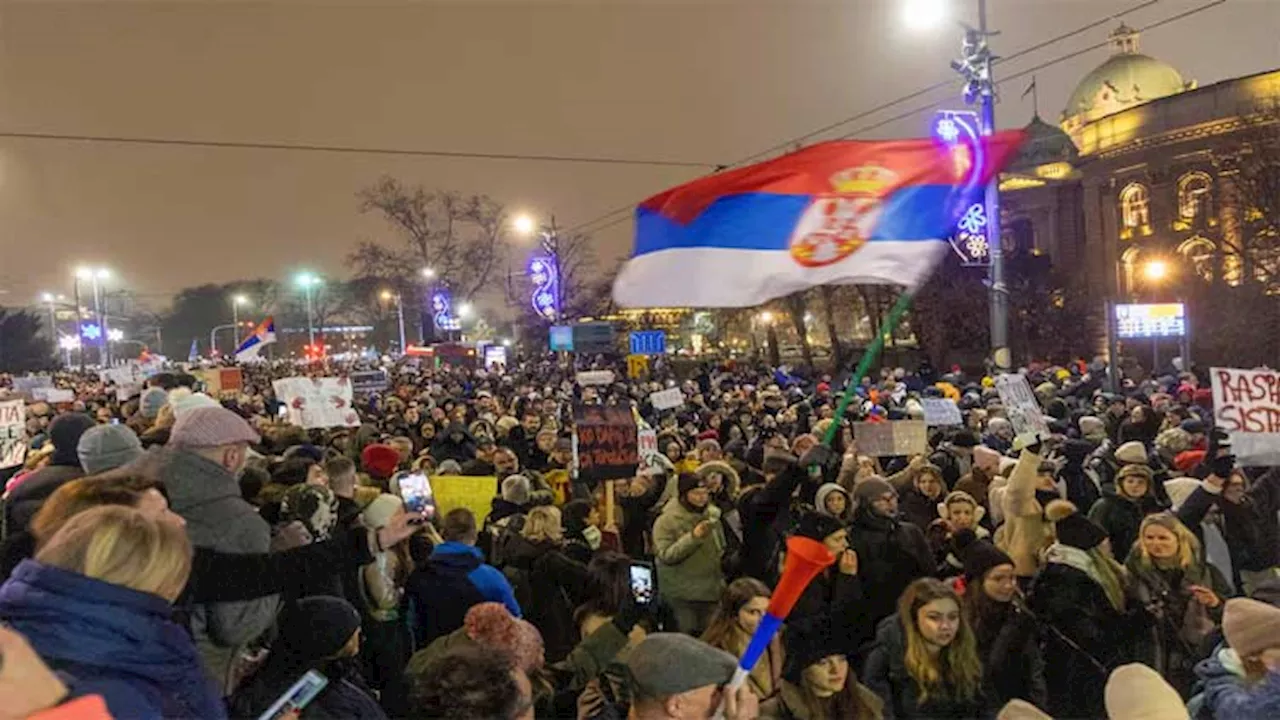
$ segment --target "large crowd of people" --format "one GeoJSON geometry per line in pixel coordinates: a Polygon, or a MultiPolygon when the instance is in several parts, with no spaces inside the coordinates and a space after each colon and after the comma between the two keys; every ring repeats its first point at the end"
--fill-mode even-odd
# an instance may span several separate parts
{"type": "MultiPolygon", "coordinates": [[[[73,391],[75,401],[55,405],[26,398],[25,462],[6,469],[0,562],[0,718],[481,718],[881,720],[995,718],[1247,720],[1280,717],[1280,472],[1237,464],[1228,434],[1214,427],[1206,378],[1184,371],[1109,390],[1100,363],[1022,369],[1047,419],[1048,432],[1017,432],[991,377],[890,368],[852,383],[853,400],[840,412],[844,379],[734,362],[671,365],[659,360],[645,377],[583,387],[574,372],[608,363],[546,356],[488,369],[387,363],[388,387],[355,395],[360,426],[308,429],[289,424],[270,381],[299,374],[335,375],[366,368],[275,363],[244,366],[239,390],[213,393],[182,369],[160,370],[133,394],[93,374],[55,373],[54,386],[73,391]],[[630,408],[638,430],[656,432],[657,452],[642,455],[633,478],[599,480],[575,467],[574,408],[594,404],[630,408]],[[729,682],[771,599],[794,535],[825,545],[835,561],[816,575],[740,687],[729,682]],[[928,428],[928,445],[898,456],[871,456],[853,424],[922,420],[930,398],[954,400],[964,424],[928,428]],[[456,476],[495,477],[488,512],[406,504],[410,475],[446,483],[456,476]],[[650,394],[679,388],[682,406],[655,410],[650,394]]],[[[23,397],[0,375],[0,400],[23,397]]]]}

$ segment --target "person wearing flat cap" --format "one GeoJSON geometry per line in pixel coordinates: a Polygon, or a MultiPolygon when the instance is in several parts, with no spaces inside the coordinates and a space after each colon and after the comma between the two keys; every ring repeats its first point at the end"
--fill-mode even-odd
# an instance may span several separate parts
{"type": "MultiPolygon", "coordinates": [[[[228,553],[267,553],[270,548],[270,528],[254,507],[242,499],[237,477],[245,464],[249,447],[261,439],[242,417],[221,406],[191,408],[180,414],[172,429],[168,445],[161,451],[156,472],[167,489],[171,509],[185,520],[192,546],[228,553]]],[[[240,647],[258,637],[274,622],[279,596],[272,596],[244,602],[198,604],[192,608],[191,627],[207,671],[227,695],[234,689],[228,680],[230,667],[240,647]]]]}
{"type": "Polygon", "coordinates": [[[626,661],[627,673],[631,688],[632,701],[629,720],[691,720],[711,717],[723,703],[725,720],[753,720],[759,716],[758,700],[746,683],[731,692],[724,687],[732,679],[738,661],[731,655],[692,637],[676,633],[654,633],[631,649],[626,661]]]}

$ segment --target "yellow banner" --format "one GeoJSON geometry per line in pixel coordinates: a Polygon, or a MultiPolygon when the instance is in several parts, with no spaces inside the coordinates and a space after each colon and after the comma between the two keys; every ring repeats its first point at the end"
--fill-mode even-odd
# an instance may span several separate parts
{"type": "Polygon", "coordinates": [[[437,517],[442,517],[455,508],[462,507],[470,509],[476,517],[477,528],[482,525],[491,508],[492,500],[496,496],[498,484],[496,476],[431,476],[430,483],[437,509],[437,517]]]}

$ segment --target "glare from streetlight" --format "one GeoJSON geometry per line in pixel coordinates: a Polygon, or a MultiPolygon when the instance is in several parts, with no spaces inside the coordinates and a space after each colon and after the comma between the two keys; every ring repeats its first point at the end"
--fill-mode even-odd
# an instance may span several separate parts
{"type": "Polygon", "coordinates": [[[305,288],[319,285],[321,282],[320,278],[314,274],[309,272],[302,272],[296,276],[295,281],[298,285],[305,288]]]}
{"type": "Polygon", "coordinates": [[[80,267],[75,270],[75,275],[78,279],[85,280],[90,280],[93,276],[93,271],[86,267],[80,267]]]}
{"type": "Polygon", "coordinates": [[[907,28],[913,31],[925,31],[936,27],[943,23],[949,15],[948,0],[902,0],[902,21],[907,28]]]}
{"type": "Polygon", "coordinates": [[[768,324],[772,323],[774,318],[772,312],[768,311],[764,311],[760,313],[759,318],[761,322],[768,324]]]}
{"type": "Polygon", "coordinates": [[[95,272],[96,278],[100,280],[104,280],[109,278],[111,274],[109,270],[105,268],[98,268],[95,272]]]}
{"type": "Polygon", "coordinates": [[[428,267],[421,270],[421,275],[428,280],[436,277],[436,272],[433,268],[428,267]]]}
{"type": "Polygon", "coordinates": [[[381,299],[385,301],[390,301],[393,297],[393,293],[388,290],[383,290],[380,295],[381,299]]]}
{"type": "Polygon", "coordinates": [[[537,224],[533,217],[527,214],[522,214],[515,217],[513,221],[513,227],[518,234],[528,236],[533,234],[536,229],[537,224]]]}
{"type": "Polygon", "coordinates": [[[46,292],[41,294],[41,301],[46,303],[50,303],[54,302],[54,296],[50,293],[46,292]]]}
{"type": "Polygon", "coordinates": [[[1167,277],[1169,270],[1167,263],[1162,260],[1151,260],[1144,265],[1143,272],[1144,276],[1147,281],[1155,283],[1163,280],[1167,277]]]}
{"type": "Polygon", "coordinates": [[[468,318],[472,316],[474,309],[470,303],[462,303],[458,308],[458,313],[460,318],[468,318]]]}
{"type": "Polygon", "coordinates": [[[248,304],[249,300],[244,294],[238,294],[233,296],[232,300],[235,305],[243,305],[248,304]]]}
{"type": "Polygon", "coordinates": [[[501,343],[503,347],[509,347],[512,345],[512,341],[509,339],[506,338],[502,339],[501,343]]]}

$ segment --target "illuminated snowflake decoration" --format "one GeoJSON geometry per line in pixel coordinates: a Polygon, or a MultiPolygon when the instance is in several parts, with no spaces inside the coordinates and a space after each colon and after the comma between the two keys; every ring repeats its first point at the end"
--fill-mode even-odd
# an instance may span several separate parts
{"type": "Polygon", "coordinates": [[[981,235],[966,235],[964,239],[965,248],[970,258],[977,260],[985,258],[988,254],[988,243],[985,237],[981,235]]]}
{"type": "Polygon", "coordinates": [[[949,117],[945,117],[939,120],[935,129],[937,135],[947,143],[955,143],[959,136],[960,131],[955,121],[949,117]]]}
{"type": "Polygon", "coordinates": [[[958,223],[958,227],[963,231],[972,235],[982,234],[983,230],[987,225],[987,220],[983,204],[974,204],[967,210],[958,223]]]}
{"type": "Polygon", "coordinates": [[[101,338],[102,334],[100,326],[93,324],[86,324],[82,326],[81,333],[84,338],[91,340],[97,340],[101,338]]]}

